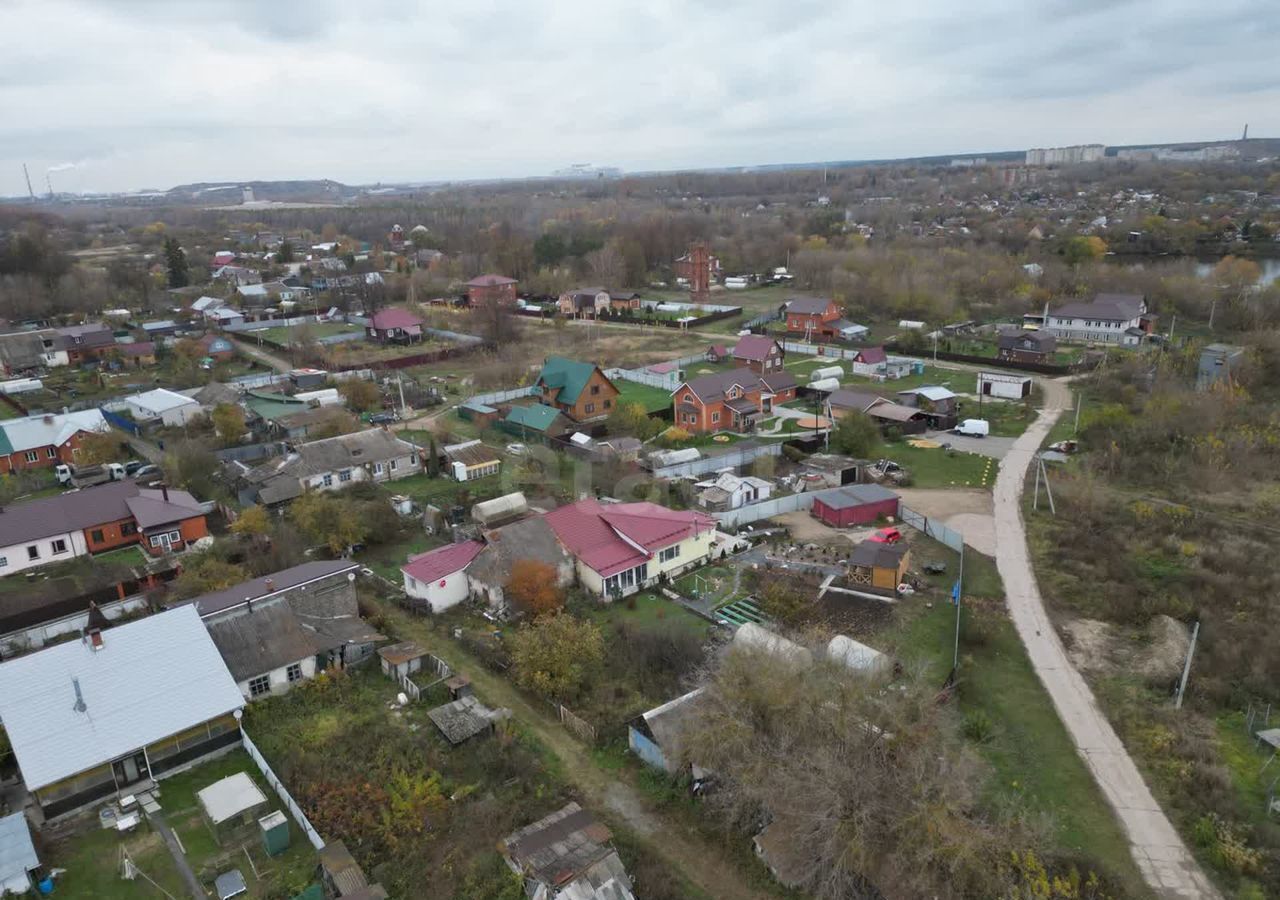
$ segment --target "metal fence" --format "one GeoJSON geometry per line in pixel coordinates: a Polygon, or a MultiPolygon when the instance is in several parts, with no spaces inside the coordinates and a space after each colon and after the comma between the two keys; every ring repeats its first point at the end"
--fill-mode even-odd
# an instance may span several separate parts
{"type": "Polygon", "coordinates": [[[316,850],[323,849],[326,843],[298,805],[282,782],[276,775],[242,726],[241,731],[241,739],[243,747],[260,771],[263,777],[277,794],[296,822],[316,850]]]}
{"type": "Polygon", "coordinates": [[[840,490],[838,487],[821,491],[807,492],[779,497],[727,511],[714,513],[721,527],[734,527],[783,514],[811,508],[815,498],[840,490]]]}
{"type": "Polygon", "coordinates": [[[727,453],[709,456],[683,463],[678,463],[663,467],[652,468],[652,474],[657,478],[671,478],[700,475],[725,468],[745,465],[765,456],[780,456],[782,452],[782,441],[768,443],[742,445],[727,453]]]}
{"type": "Polygon", "coordinates": [[[899,513],[901,521],[905,524],[918,530],[948,547],[958,552],[963,552],[964,543],[963,534],[908,507],[903,504],[899,504],[899,513]]]}
{"type": "Polygon", "coordinates": [[[474,404],[490,405],[537,394],[536,388],[532,386],[527,386],[507,390],[475,395],[464,400],[460,405],[474,404]]]}
{"type": "Polygon", "coordinates": [[[697,362],[705,362],[706,358],[705,353],[696,353],[663,363],[674,367],[670,371],[663,373],[652,372],[649,366],[631,369],[612,368],[605,371],[606,376],[612,379],[620,379],[673,391],[681,383],[681,367],[697,362]]]}
{"type": "Polygon", "coordinates": [[[779,310],[774,310],[757,316],[747,321],[743,325],[743,329],[750,329],[756,327],[762,326],[770,322],[782,319],[782,314],[779,310]]]}
{"type": "Polygon", "coordinates": [[[106,421],[112,426],[135,436],[141,435],[142,428],[130,419],[104,407],[100,407],[100,411],[106,421]]]}

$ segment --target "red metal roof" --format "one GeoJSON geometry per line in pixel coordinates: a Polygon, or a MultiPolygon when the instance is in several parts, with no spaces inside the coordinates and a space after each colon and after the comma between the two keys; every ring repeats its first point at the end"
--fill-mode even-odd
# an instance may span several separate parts
{"type": "Polygon", "coordinates": [[[372,327],[376,330],[384,330],[394,328],[406,329],[423,325],[423,320],[407,310],[396,308],[388,308],[376,312],[371,320],[372,327]]]}
{"type": "Polygon", "coordinates": [[[773,338],[763,335],[744,335],[739,340],[733,351],[733,356],[737,359],[744,359],[754,361],[763,361],[767,359],[776,342],[773,338]]]}
{"type": "Polygon", "coordinates": [[[604,578],[649,560],[656,551],[715,527],[714,517],[693,511],[676,511],[648,502],[603,505],[592,498],[562,507],[547,514],[546,519],[560,540],[572,554],[604,578]]]}
{"type": "Polygon", "coordinates": [[[464,569],[484,549],[485,543],[473,540],[448,545],[411,557],[407,563],[401,567],[401,571],[425,583],[430,583],[464,569]]]}
{"type": "Polygon", "coordinates": [[[879,364],[887,361],[887,355],[883,347],[871,347],[867,348],[863,348],[857,351],[857,358],[861,363],[868,364],[879,364]]]}
{"type": "Polygon", "coordinates": [[[468,286],[475,287],[496,286],[516,283],[516,279],[505,276],[494,274],[486,274],[474,278],[467,282],[468,286]]]}

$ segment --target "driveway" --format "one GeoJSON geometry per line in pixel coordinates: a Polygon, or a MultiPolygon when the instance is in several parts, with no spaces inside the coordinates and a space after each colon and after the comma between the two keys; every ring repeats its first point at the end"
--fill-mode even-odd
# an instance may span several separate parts
{"type": "Polygon", "coordinates": [[[897,492],[906,506],[961,533],[966,545],[983,554],[994,557],[996,553],[996,544],[992,494],[987,490],[896,488],[897,492]]]}
{"type": "Polygon", "coordinates": [[[985,456],[998,460],[1002,460],[1014,446],[1016,438],[994,436],[980,437],[969,437],[945,431],[928,431],[922,436],[940,443],[948,443],[956,450],[985,456]]]}
{"type": "Polygon", "coordinates": [[[1079,672],[1074,668],[1047,614],[1032,568],[1021,511],[1021,499],[1032,458],[1055,421],[1071,404],[1071,394],[1063,383],[1041,378],[1047,400],[1037,419],[1017,441],[1001,464],[994,489],[996,556],[1010,614],[1035,670],[1074,744],[1129,837],[1131,852],[1145,880],[1157,895],[1166,898],[1220,898],[1161,808],[1079,672]]]}

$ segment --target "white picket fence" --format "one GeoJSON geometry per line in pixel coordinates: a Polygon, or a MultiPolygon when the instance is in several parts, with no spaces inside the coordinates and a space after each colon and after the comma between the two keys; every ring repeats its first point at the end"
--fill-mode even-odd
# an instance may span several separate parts
{"type": "Polygon", "coordinates": [[[323,849],[326,843],[281,781],[276,775],[242,726],[241,731],[242,745],[261,773],[264,778],[276,793],[302,831],[316,850],[323,849]]]}

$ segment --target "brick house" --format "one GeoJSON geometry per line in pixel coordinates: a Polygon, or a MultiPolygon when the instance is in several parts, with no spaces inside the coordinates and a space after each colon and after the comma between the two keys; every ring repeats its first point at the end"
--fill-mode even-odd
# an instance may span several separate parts
{"type": "Polygon", "coordinates": [[[733,349],[732,356],[736,366],[748,368],[759,375],[782,370],[786,353],[777,341],[765,335],[743,335],[733,349]]]}
{"type": "Polygon", "coordinates": [[[729,371],[707,374],[683,383],[673,393],[674,421],[677,426],[692,433],[724,431],[746,432],[754,430],[760,420],[772,413],[774,406],[794,400],[798,386],[794,376],[784,371],[761,375],[745,368],[737,368],[729,371]]]}
{"type": "Polygon", "coordinates": [[[558,297],[557,306],[560,313],[566,316],[582,318],[595,318],[602,311],[608,310],[611,305],[611,294],[602,287],[583,287],[564,292],[558,297]]]}
{"type": "Polygon", "coordinates": [[[390,308],[377,311],[371,318],[366,328],[366,337],[381,343],[405,343],[422,341],[423,320],[407,310],[398,308],[390,308]]]}
{"type": "Polygon", "coordinates": [[[1018,331],[999,335],[998,341],[998,358],[1012,362],[1041,364],[1050,363],[1057,349],[1057,339],[1052,333],[1037,331],[1018,331]]]}
{"type": "Polygon", "coordinates": [[[111,328],[102,323],[90,323],[82,325],[70,326],[56,329],[62,338],[71,365],[99,358],[116,344],[111,328]]]}
{"type": "Polygon", "coordinates": [[[553,356],[547,358],[535,384],[541,403],[557,409],[576,422],[607,416],[615,406],[619,391],[599,367],[593,364],[553,356]]]}
{"type": "Polygon", "coordinates": [[[788,332],[799,334],[810,340],[846,340],[866,336],[867,328],[845,319],[841,309],[834,300],[810,297],[798,297],[787,301],[785,305],[785,318],[788,332]]]}
{"type": "Polygon", "coordinates": [[[109,431],[109,427],[101,412],[95,409],[71,413],[25,417],[0,422],[0,474],[31,468],[47,468],[62,463],[75,463],[84,434],[109,431]]]}
{"type": "Polygon", "coordinates": [[[494,304],[516,306],[518,280],[497,274],[485,274],[472,279],[466,283],[469,305],[476,306],[494,304]]]}

